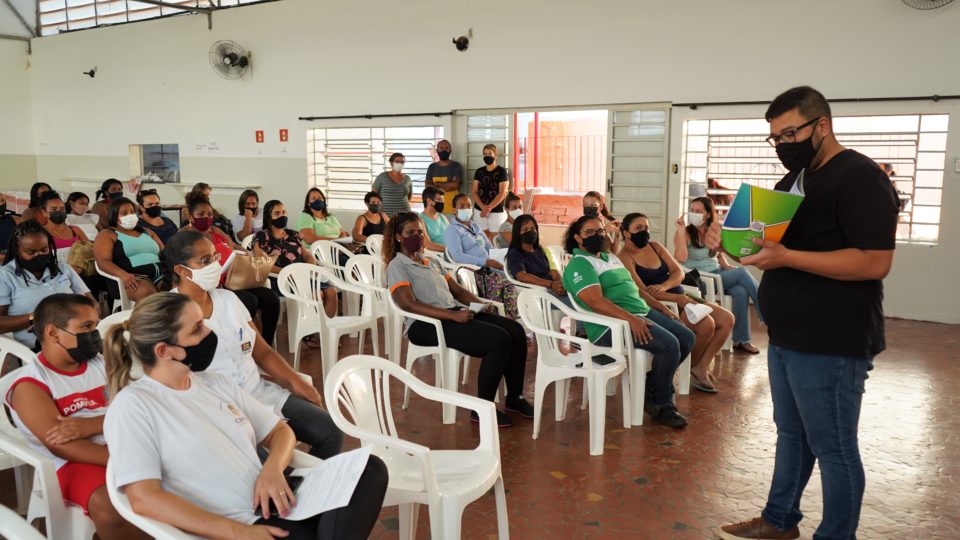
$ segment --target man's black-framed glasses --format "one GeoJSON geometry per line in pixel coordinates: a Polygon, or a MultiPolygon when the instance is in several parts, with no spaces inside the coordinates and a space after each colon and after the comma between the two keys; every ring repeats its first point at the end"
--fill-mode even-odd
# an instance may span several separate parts
{"type": "Polygon", "coordinates": [[[776,136],[769,136],[764,140],[773,147],[775,147],[779,144],[784,143],[791,143],[796,142],[797,133],[801,130],[818,122],[823,117],[817,117],[809,121],[794,129],[789,129],[776,136]]]}

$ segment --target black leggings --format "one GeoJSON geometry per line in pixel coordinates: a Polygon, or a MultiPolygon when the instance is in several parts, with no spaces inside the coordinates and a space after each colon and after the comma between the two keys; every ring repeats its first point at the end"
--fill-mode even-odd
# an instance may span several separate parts
{"type": "Polygon", "coordinates": [[[255,318],[256,312],[260,310],[261,320],[261,334],[266,343],[272,347],[279,319],[280,305],[279,297],[271,289],[264,287],[258,287],[249,289],[233,291],[250,313],[251,318],[255,318]]]}
{"type": "MultiPolygon", "coordinates": [[[[445,340],[447,345],[473,357],[482,357],[478,380],[478,397],[490,401],[494,400],[501,378],[505,378],[507,387],[507,397],[514,399],[523,396],[524,377],[527,349],[525,333],[522,326],[515,321],[498,315],[479,312],[470,323],[460,323],[444,320],[442,324],[445,340]]],[[[409,328],[408,335],[410,342],[416,345],[428,346],[437,344],[435,329],[432,325],[416,320],[409,328]]]]}
{"type": "Polygon", "coordinates": [[[388,483],[388,474],[386,466],[380,458],[371,455],[347,506],[329,511],[301,521],[289,521],[281,518],[259,519],[255,524],[274,526],[289,532],[287,540],[305,540],[309,539],[328,540],[366,540],[375,525],[381,509],[388,483]]]}

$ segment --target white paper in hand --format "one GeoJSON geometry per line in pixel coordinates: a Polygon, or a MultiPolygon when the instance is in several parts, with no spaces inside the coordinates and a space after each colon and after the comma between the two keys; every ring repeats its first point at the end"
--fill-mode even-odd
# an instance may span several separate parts
{"type": "Polygon", "coordinates": [[[684,307],[684,311],[691,324],[696,324],[701,320],[712,312],[711,308],[705,304],[689,303],[684,307]]]}
{"type": "Polygon", "coordinates": [[[485,312],[488,308],[489,304],[481,302],[471,302],[468,309],[477,313],[485,312]]]}
{"type": "Polygon", "coordinates": [[[371,447],[368,446],[334,456],[313,467],[294,470],[294,476],[304,476],[304,481],[295,492],[296,504],[288,515],[283,519],[297,521],[312,517],[324,512],[346,506],[349,502],[371,454],[371,447]]]}

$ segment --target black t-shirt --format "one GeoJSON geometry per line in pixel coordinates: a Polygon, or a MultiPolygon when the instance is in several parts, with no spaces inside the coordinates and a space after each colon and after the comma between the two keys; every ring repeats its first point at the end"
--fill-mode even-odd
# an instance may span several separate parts
{"type": "MultiPolygon", "coordinates": [[[[885,349],[882,280],[841,281],[790,268],[764,271],[759,290],[759,303],[767,325],[771,344],[806,353],[854,356],[874,356],[885,349]]],[[[806,173],[803,182],[805,197],[781,241],[784,246],[792,250],[823,252],[852,248],[867,250],[894,250],[899,201],[889,179],[870,158],[849,149],[835,156],[818,170],[806,173]]],[[[776,190],[789,191],[797,175],[791,172],[776,185],[776,190]]]]}
{"type": "Polygon", "coordinates": [[[16,223],[10,214],[0,216],[0,253],[5,254],[8,249],[9,242],[16,228],[16,223]]]}
{"type": "MultiPolygon", "coordinates": [[[[500,182],[509,182],[509,178],[507,170],[501,166],[496,166],[494,170],[490,171],[484,166],[476,170],[474,177],[474,181],[479,182],[478,187],[478,195],[481,201],[488,204],[500,193],[500,182]]],[[[503,205],[502,203],[491,209],[491,212],[498,213],[503,212],[503,205]]]]}
{"type": "Polygon", "coordinates": [[[525,272],[542,279],[551,279],[549,261],[543,249],[538,247],[532,252],[528,252],[523,249],[509,249],[506,256],[506,263],[512,277],[516,278],[518,272],[525,272]]]}

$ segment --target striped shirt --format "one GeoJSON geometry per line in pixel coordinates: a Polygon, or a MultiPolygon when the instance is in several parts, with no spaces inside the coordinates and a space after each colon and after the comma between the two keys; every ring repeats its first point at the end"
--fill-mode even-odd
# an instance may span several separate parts
{"type": "Polygon", "coordinates": [[[383,172],[377,176],[372,185],[372,191],[378,192],[381,196],[382,204],[381,211],[392,218],[397,213],[403,211],[410,211],[410,198],[412,195],[412,180],[408,175],[404,174],[400,183],[397,183],[390,179],[388,172],[383,172]]]}

